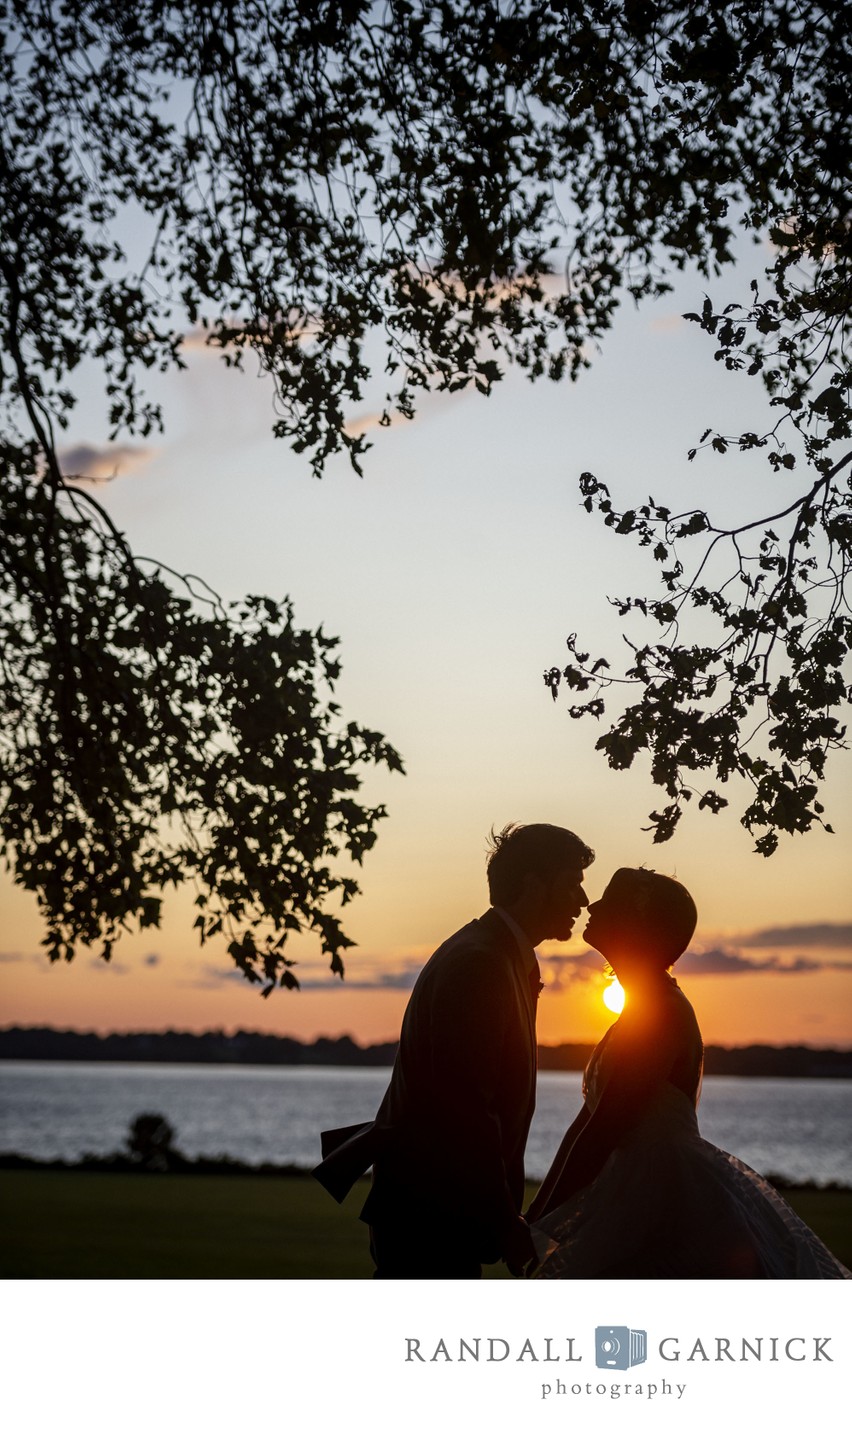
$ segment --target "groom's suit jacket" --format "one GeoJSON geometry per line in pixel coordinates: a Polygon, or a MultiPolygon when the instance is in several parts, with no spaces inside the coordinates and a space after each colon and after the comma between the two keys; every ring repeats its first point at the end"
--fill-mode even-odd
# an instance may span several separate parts
{"type": "Polygon", "coordinates": [[[471,1247],[481,1262],[502,1257],[502,1237],[522,1208],[524,1179],[523,1156],[535,1102],[536,1054],[535,1015],[540,982],[537,964],[528,967],[511,930],[492,908],[448,939],[428,961],[418,978],[404,1016],[399,1047],[390,1084],[374,1122],[322,1134],[324,1161],[314,1173],[339,1202],[366,1168],[373,1165],[373,1185],[361,1216],[374,1227],[411,1228],[413,1243],[424,1224],[449,1230],[471,1247]]]}

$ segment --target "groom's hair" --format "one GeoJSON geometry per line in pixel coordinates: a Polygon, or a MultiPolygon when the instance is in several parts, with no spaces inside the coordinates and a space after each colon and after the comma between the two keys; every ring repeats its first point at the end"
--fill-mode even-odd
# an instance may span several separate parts
{"type": "Polygon", "coordinates": [[[554,825],[539,823],[527,825],[508,824],[498,833],[492,829],[489,838],[489,855],[487,863],[487,876],[491,903],[501,905],[511,904],[522,895],[526,874],[534,874],[549,882],[561,871],[568,867],[587,868],[594,860],[594,852],[573,832],[554,825]]]}

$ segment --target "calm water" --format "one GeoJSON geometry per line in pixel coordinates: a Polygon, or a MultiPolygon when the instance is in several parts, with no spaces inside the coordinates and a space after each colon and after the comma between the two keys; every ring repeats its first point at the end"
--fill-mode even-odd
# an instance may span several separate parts
{"type": "MultiPolygon", "coordinates": [[[[73,1161],[87,1152],[102,1154],[121,1149],[131,1120],[142,1111],[162,1112],[176,1129],[178,1146],[189,1156],[225,1154],[254,1164],[264,1161],[312,1166],[320,1159],[319,1130],[372,1118],[387,1084],[390,1069],[4,1062],[0,1064],[0,1151],[73,1161]]],[[[742,1158],[759,1171],[795,1179],[852,1183],[852,1145],[849,1141],[852,1080],[705,1078],[700,1109],[701,1131],[708,1140],[742,1158]]],[[[527,1151],[527,1174],[541,1178],[580,1104],[580,1073],[540,1073],[537,1108],[527,1151]]]]}

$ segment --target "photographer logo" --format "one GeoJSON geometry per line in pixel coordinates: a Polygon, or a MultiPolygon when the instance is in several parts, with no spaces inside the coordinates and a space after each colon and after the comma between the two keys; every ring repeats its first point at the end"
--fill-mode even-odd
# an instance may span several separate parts
{"type": "Polygon", "coordinates": [[[595,1353],[596,1365],[599,1369],[616,1370],[625,1370],[645,1362],[647,1355],[647,1333],[643,1330],[635,1330],[620,1326],[604,1326],[595,1328],[595,1353]]]}

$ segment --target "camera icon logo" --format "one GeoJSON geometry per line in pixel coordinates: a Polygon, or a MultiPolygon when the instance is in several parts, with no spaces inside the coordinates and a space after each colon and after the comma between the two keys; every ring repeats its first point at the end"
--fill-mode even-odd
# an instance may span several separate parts
{"type": "Polygon", "coordinates": [[[600,1369],[626,1370],[631,1367],[645,1362],[647,1354],[647,1333],[642,1330],[635,1330],[624,1327],[596,1327],[595,1332],[595,1344],[596,1366],[600,1369]]]}

